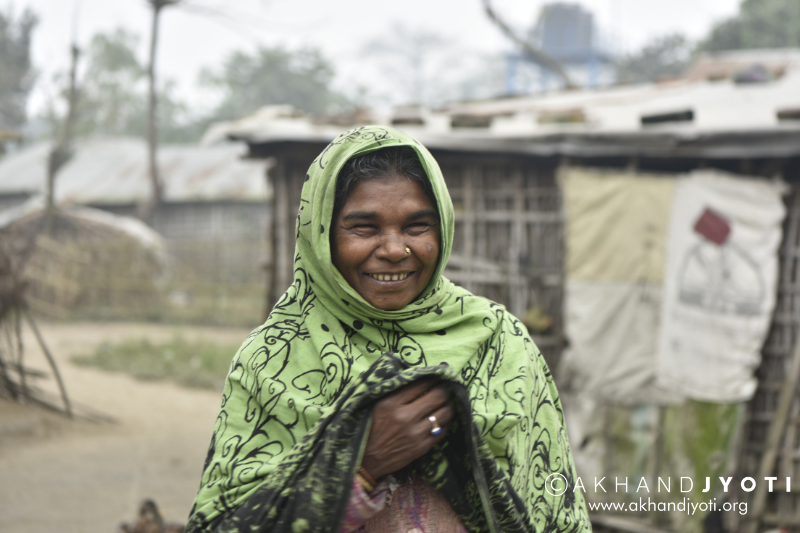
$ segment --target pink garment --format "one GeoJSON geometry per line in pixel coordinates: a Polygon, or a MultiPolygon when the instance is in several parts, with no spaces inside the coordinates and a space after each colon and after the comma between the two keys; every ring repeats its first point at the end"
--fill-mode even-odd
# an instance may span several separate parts
{"type": "Polygon", "coordinates": [[[350,497],[340,533],[358,532],[363,533],[468,533],[446,499],[429,484],[415,477],[401,484],[392,492],[389,480],[385,478],[380,481],[371,493],[367,493],[360,481],[356,478],[353,483],[350,497]]]}

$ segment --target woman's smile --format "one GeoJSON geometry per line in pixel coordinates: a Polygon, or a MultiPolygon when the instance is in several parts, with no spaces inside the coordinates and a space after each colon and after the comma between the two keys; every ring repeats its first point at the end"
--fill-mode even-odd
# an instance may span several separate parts
{"type": "Polygon", "coordinates": [[[406,281],[408,277],[415,272],[405,272],[395,273],[368,273],[367,275],[376,281],[383,283],[388,283],[401,281],[406,281]]]}
{"type": "Polygon", "coordinates": [[[426,287],[436,270],[439,250],[439,222],[436,208],[419,183],[402,176],[393,175],[383,178],[360,181],[352,190],[334,222],[335,231],[331,240],[333,263],[347,282],[371,305],[384,310],[398,310],[411,303],[426,287]]]}

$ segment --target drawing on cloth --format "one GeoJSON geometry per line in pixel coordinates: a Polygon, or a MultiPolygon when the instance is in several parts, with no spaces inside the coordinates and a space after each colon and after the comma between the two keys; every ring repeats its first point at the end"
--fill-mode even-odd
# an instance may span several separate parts
{"type": "Polygon", "coordinates": [[[702,241],[689,249],[684,258],[679,276],[679,301],[684,304],[697,307],[716,313],[749,316],[758,315],[765,300],[765,281],[757,263],[748,253],[730,242],[731,226],[727,219],[710,209],[706,209],[698,220],[694,227],[694,231],[703,237],[702,241]]]}

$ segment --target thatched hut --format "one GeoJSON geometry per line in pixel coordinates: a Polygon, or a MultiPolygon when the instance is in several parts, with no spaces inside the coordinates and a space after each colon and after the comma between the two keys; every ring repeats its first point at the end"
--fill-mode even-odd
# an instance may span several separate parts
{"type": "MultiPolygon", "coordinates": [[[[164,192],[163,201],[154,211],[151,227],[164,238],[171,272],[166,288],[169,297],[165,305],[152,308],[148,313],[153,317],[216,323],[256,324],[263,315],[263,293],[266,282],[265,262],[270,255],[266,236],[269,217],[269,192],[263,162],[242,159],[242,147],[229,145],[207,147],[170,145],[159,150],[159,163],[164,192]]],[[[134,139],[103,139],[77,142],[72,157],[60,171],[56,182],[55,195],[58,205],[75,205],[91,207],[115,214],[136,217],[139,205],[150,195],[145,142],[134,139]]],[[[0,210],[20,204],[44,192],[48,145],[33,145],[0,161],[0,210]]]]}

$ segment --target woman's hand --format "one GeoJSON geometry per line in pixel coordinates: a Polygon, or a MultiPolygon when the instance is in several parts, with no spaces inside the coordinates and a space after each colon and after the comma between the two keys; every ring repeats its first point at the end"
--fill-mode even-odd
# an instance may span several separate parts
{"type": "Polygon", "coordinates": [[[452,419],[453,413],[448,401],[448,393],[444,384],[437,384],[435,377],[414,382],[401,388],[378,401],[374,407],[373,421],[361,466],[375,479],[399,470],[426,453],[444,436],[445,431],[444,426],[452,419]],[[433,414],[443,432],[435,436],[431,434],[432,424],[429,418],[433,414]]]}

